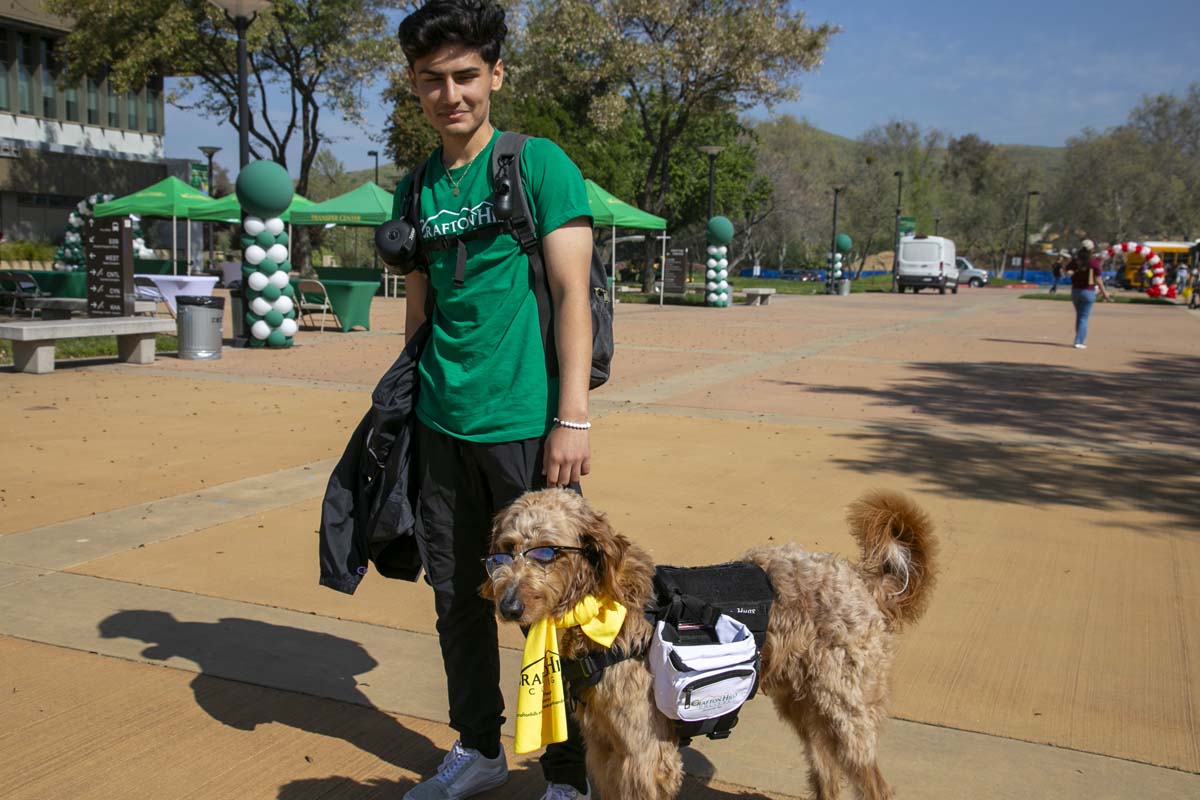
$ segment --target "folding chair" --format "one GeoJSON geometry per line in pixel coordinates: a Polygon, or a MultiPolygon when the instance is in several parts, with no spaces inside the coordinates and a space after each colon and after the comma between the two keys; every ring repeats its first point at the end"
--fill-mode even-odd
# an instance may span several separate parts
{"type": "Polygon", "coordinates": [[[16,270],[2,270],[0,274],[0,296],[12,301],[10,315],[15,316],[18,304],[29,311],[31,319],[34,315],[36,307],[24,301],[41,297],[49,297],[48,293],[42,292],[32,274],[26,271],[16,270]]]}
{"type": "Polygon", "coordinates": [[[298,281],[295,295],[295,303],[298,319],[302,319],[307,314],[311,325],[314,312],[320,311],[322,315],[320,331],[324,331],[327,315],[332,314],[337,325],[341,327],[340,321],[332,308],[326,288],[319,280],[311,279],[303,279],[298,281]],[[319,296],[321,302],[316,302],[312,298],[319,296]]]}
{"type": "Polygon", "coordinates": [[[161,292],[153,280],[148,277],[134,275],[135,297],[140,300],[150,300],[155,304],[153,314],[157,316],[157,304],[161,302],[172,318],[176,318],[176,313],[166,301],[161,292]]]}

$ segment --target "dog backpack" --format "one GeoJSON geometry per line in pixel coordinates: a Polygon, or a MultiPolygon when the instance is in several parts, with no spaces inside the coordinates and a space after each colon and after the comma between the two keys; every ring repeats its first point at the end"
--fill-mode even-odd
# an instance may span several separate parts
{"type": "MultiPolygon", "coordinates": [[[[410,192],[403,209],[403,215],[415,231],[417,252],[454,249],[458,252],[453,285],[460,288],[465,282],[466,241],[507,233],[516,240],[529,261],[538,308],[547,372],[552,377],[558,375],[558,363],[553,334],[553,308],[542,250],[535,222],[524,191],[519,158],[529,136],[505,131],[493,147],[490,166],[493,186],[493,212],[498,222],[457,237],[444,237],[422,242],[420,234],[420,197],[425,161],[418,164],[411,173],[410,192]]],[[[593,243],[589,280],[589,301],[593,341],[589,388],[594,389],[606,383],[610,376],[614,346],[607,272],[593,243]]],[[[416,260],[427,264],[422,254],[416,260]]]]}
{"type": "Polygon", "coordinates": [[[695,568],[658,567],[654,581],[658,601],[654,634],[647,657],[654,679],[655,702],[662,713],[674,720],[683,746],[701,734],[713,739],[725,739],[736,724],[741,706],[756,694],[761,666],[759,652],[766,630],[771,601],[771,589],[766,574],[758,566],[740,561],[727,564],[695,568]]]}

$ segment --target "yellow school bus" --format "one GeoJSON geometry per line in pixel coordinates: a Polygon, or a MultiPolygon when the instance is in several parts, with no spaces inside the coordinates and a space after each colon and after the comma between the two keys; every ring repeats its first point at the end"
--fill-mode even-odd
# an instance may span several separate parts
{"type": "MultiPolygon", "coordinates": [[[[1152,248],[1155,254],[1159,255],[1166,270],[1166,281],[1173,284],[1177,265],[1189,263],[1190,254],[1200,243],[1181,241],[1146,241],[1140,243],[1152,248]]],[[[1144,273],[1144,258],[1139,254],[1135,252],[1125,254],[1125,263],[1119,274],[1117,282],[1122,288],[1142,289],[1146,280],[1144,273]]]]}

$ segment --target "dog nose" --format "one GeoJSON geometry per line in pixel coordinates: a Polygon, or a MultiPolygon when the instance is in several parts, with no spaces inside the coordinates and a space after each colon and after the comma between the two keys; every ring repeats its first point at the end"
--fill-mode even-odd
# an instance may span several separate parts
{"type": "Polygon", "coordinates": [[[517,620],[524,614],[524,605],[514,591],[506,592],[499,605],[499,609],[502,616],[507,620],[517,620]]]}

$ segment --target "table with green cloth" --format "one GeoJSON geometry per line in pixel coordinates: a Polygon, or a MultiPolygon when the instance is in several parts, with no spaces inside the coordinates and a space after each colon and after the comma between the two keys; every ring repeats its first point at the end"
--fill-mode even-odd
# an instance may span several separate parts
{"type": "MultiPolygon", "coordinates": [[[[360,326],[366,330],[370,330],[370,309],[372,300],[380,285],[378,281],[334,280],[321,279],[321,283],[325,286],[329,299],[331,309],[341,323],[343,332],[349,332],[354,326],[360,326]]],[[[309,302],[320,302],[319,296],[308,293],[305,298],[309,302]]],[[[295,289],[301,279],[293,276],[289,281],[295,289]]]]}
{"type": "Polygon", "coordinates": [[[41,292],[56,298],[87,298],[86,278],[87,273],[83,270],[62,271],[30,270],[24,272],[32,277],[41,292]]]}

